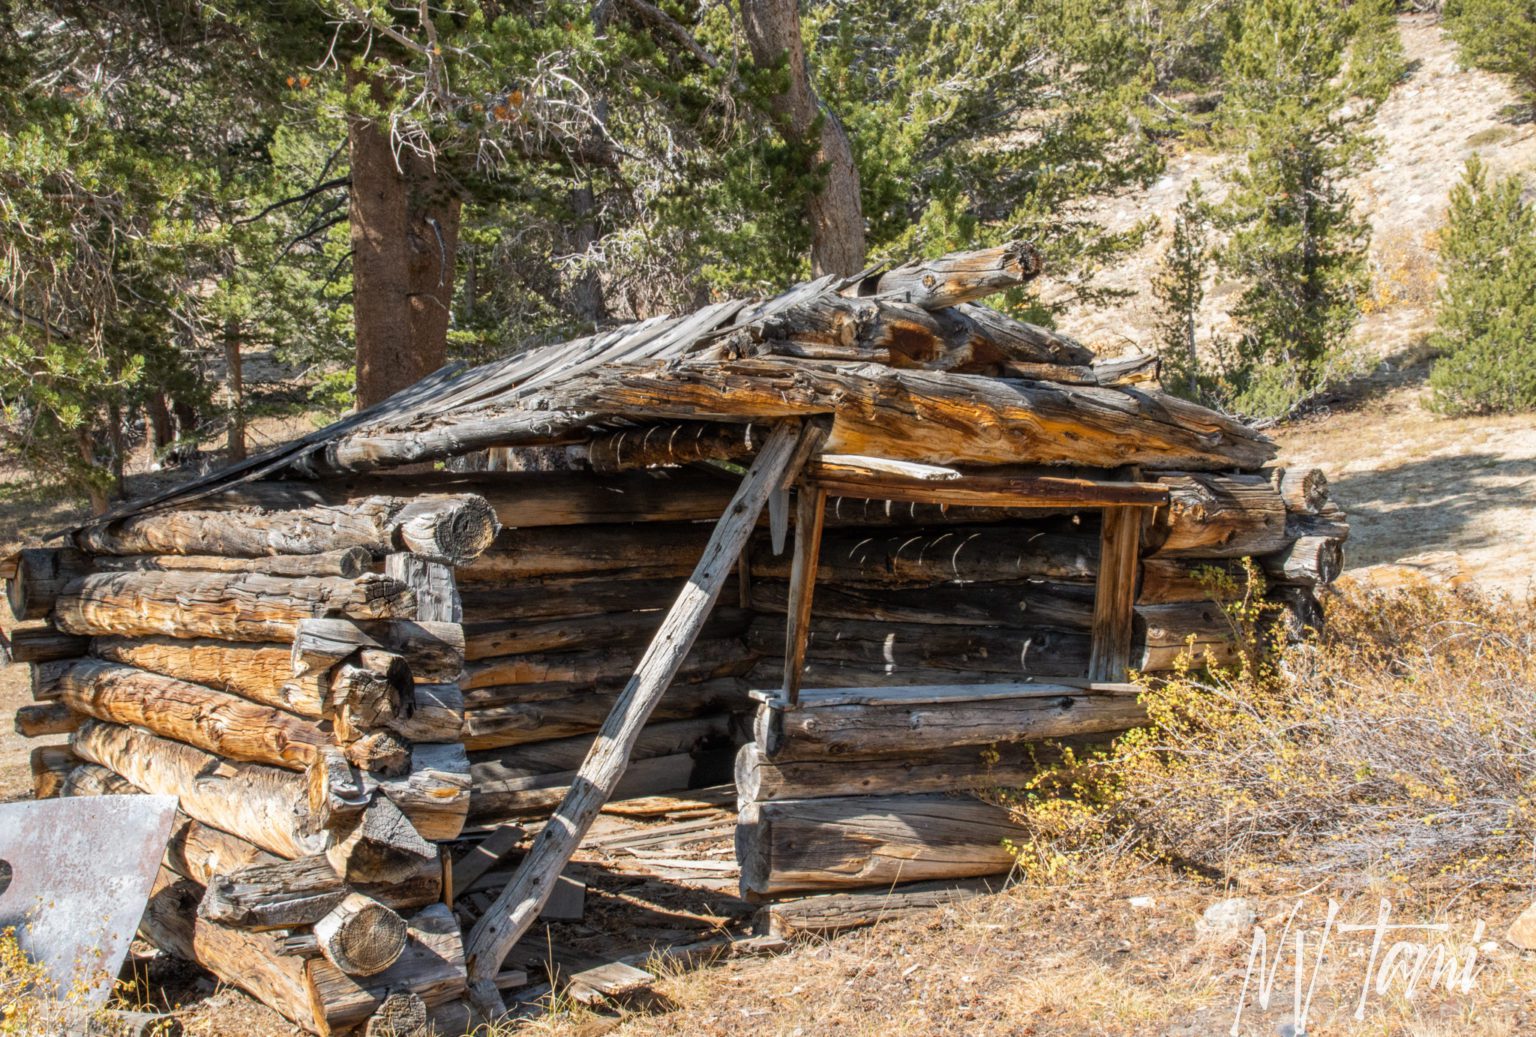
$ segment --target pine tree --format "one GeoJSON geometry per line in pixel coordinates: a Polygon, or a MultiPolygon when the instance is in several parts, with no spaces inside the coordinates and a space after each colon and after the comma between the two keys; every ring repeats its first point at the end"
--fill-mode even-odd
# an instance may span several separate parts
{"type": "Polygon", "coordinates": [[[1442,287],[1432,344],[1441,354],[1429,377],[1436,409],[1453,414],[1536,410],[1536,207],[1522,199],[1522,184],[1514,176],[1490,184],[1483,164],[1475,155],[1467,164],[1463,179],[1452,191],[1448,223],[1441,242],[1442,287]]]}
{"type": "Polygon", "coordinates": [[[1211,211],[1199,184],[1196,180],[1176,210],[1171,241],[1153,283],[1154,293],[1160,304],[1157,350],[1162,363],[1164,387],[1191,400],[1201,399],[1200,375],[1202,366],[1197,347],[1196,324],[1205,293],[1204,283],[1211,267],[1212,245],[1210,238],[1211,211]]]}
{"type": "Polygon", "coordinates": [[[1386,6],[1370,2],[1345,6],[1322,0],[1249,0],[1240,12],[1238,28],[1223,65],[1228,84],[1219,115],[1231,143],[1246,156],[1222,215],[1233,234],[1221,257],[1222,271],[1246,285],[1233,313],[1240,327],[1233,366],[1224,374],[1232,387],[1231,405],[1243,414],[1283,416],[1321,388],[1358,313],[1358,300],[1366,285],[1366,230],[1341,183],[1368,153],[1361,125],[1394,77],[1390,36],[1379,24],[1390,16],[1386,6]]]}
{"type": "Polygon", "coordinates": [[[1512,76],[1518,88],[1528,100],[1536,100],[1536,3],[1531,0],[1447,0],[1441,11],[1449,33],[1458,44],[1464,59],[1471,65],[1512,76]]]}

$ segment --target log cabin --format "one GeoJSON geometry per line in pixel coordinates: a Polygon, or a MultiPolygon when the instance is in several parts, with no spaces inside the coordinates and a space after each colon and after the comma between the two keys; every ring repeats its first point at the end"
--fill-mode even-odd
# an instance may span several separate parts
{"type": "Polygon", "coordinates": [[[1099,358],[1072,339],[977,304],[1038,274],[1037,253],[1014,244],[803,284],[773,299],[723,301],[681,317],[649,319],[471,368],[451,365],[382,403],[278,448],[113,511],[6,560],[10,659],[30,667],[35,703],[17,711],[17,729],[44,742],[32,753],[36,796],[148,792],[179,796],[182,813],[141,931],[160,948],[195,961],[318,1035],[359,1031],[378,1013],[497,1014],[501,962],[538,915],[597,812],[610,799],[686,787],[702,753],[734,752],[740,892],[790,920],[868,916],[873,902],[930,904],[1011,868],[1009,813],[972,793],[1026,780],[1050,740],[1110,737],[1141,722],[1137,675],[1230,661],[1239,649],[1211,581],[1252,559],[1287,630],[1319,622],[1315,591],[1338,575],[1348,526],[1320,473],[1277,468],[1273,443],[1241,422],[1158,391],[1152,357],[1099,358]],[[451,910],[455,852],[510,819],[544,823],[467,933],[451,910]]]}

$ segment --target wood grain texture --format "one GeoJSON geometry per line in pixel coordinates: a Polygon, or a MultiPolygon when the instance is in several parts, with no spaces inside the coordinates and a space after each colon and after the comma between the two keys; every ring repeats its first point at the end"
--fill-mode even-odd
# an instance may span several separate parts
{"type": "Polygon", "coordinates": [[[409,617],[415,610],[414,596],[401,583],[373,573],[353,581],[338,577],[282,578],[258,573],[130,572],[96,574],[74,582],[60,597],[55,610],[57,626],[69,633],[97,635],[203,637],[250,642],[292,641],[302,619],[334,616],[361,619],[409,617]]]}

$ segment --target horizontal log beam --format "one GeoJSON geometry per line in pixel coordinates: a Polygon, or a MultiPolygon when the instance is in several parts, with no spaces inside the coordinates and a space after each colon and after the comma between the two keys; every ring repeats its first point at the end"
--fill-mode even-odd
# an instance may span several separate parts
{"type": "Polygon", "coordinates": [[[300,676],[329,670],[363,649],[382,649],[401,655],[410,666],[414,679],[426,682],[453,682],[458,679],[464,664],[464,634],[460,624],[405,619],[374,621],[357,621],[333,618],[299,620],[294,634],[290,660],[291,672],[300,676]]]}
{"type": "Polygon", "coordinates": [[[33,663],[63,660],[83,656],[89,649],[89,640],[80,636],[63,633],[49,625],[14,629],[9,632],[11,661],[17,663],[33,663]]]}
{"type": "Polygon", "coordinates": [[[1286,530],[1286,504],[1267,475],[1215,475],[1204,473],[1168,474],[1156,477],[1169,490],[1170,500],[1146,535],[1149,553],[1158,557],[1227,558],[1267,554],[1284,549],[1294,537],[1286,530]]]}
{"type": "Polygon", "coordinates": [[[877,498],[907,502],[986,507],[1093,508],[1108,506],[1149,506],[1167,503],[1170,491],[1157,483],[1118,482],[1046,475],[1022,476],[999,476],[959,472],[953,469],[938,468],[919,473],[908,471],[882,471],[879,466],[852,457],[822,460],[808,468],[805,480],[833,495],[877,498]]]}
{"type": "Polygon", "coordinates": [[[1008,873],[1015,864],[1007,843],[1028,839],[1028,829],[1012,821],[1006,809],[972,799],[941,795],[916,795],[834,798],[745,804],[735,835],[743,895],[769,897],[801,892],[891,886],[899,882],[959,879],[1008,873]]]}
{"type": "Polygon", "coordinates": [[[455,564],[470,560],[491,543],[498,529],[492,509],[482,497],[467,495],[407,498],[376,496],[340,505],[317,505],[282,511],[229,511],[217,509],[172,509],[143,513],[113,522],[84,527],[73,534],[77,547],[98,555],[210,555],[249,558],[277,555],[317,555],[361,547],[378,556],[403,549],[455,564]]]}
{"type": "MultiPolygon", "coordinates": [[[[944,694],[926,696],[931,700],[906,703],[897,698],[879,703],[805,706],[816,697],[802,691],[802,707],[782,710],[771,734],[760,725],[759,740],[771,757],[783,751],[803,755],[815,751],[838,757],[906,752],[916,754],[962,746],[976,746],[1123,731],[1143,723],[1146,715],[1135,694],[1100,694],[1066,687],[1024,684],[1012,686],[1006,696],[999,694],[1005,686],[970,686],[940,687],[944,694]]],[[[919,686],[907,690],[918,692],[932,689],[919,686]]]]}
{"type": "MultiPolygon", "coordinates": [[[[661,623],[661,611],[622,612],[534,621],[524,619],[480,621],[467,624],[464,630],[466,658],[472,662],[498,657],[584,648],[641,645],[648,643],[661,623]]],[[[701,639],[738,638],[745,630],[752,615],[748,610],[717,606],[700,633],[701,639]]]]}
{"type": "Polygon", "coordinates": [[[928,912],[1001,890],[1007,884],[1000,877],[905,884],[893,888],[861,893],[857,892],[818,895],[773,903],[763,908],[759,916],[759,927],[766,929],[769,935],[786,938],[807,935],[827,936],[928,912]]]}
{"type": "Polygon", "coordinates": [[[318,681],[294,680],[291,670],[291,648],[288,644],[230,642],[204,638],[98,636],[90,642],[92,654],[98,658],[223,691],[306,718],[319,719],[322,715],[321,687],[318,681]]]}
{"type": "MultiPolygon", "coordinates": [[[[466,702],[485,697],[468,694],[475,690],[504,685],[547,683],[592,683],[625,678],[632,672],[643,652],[643,645],[579,651],[543,652],[495,657],[469,664],[459,684],[466,694],[466,702]]],[[[755,663],[758,655],[746,649],[739,638],[699,640],[689,653],[682,672],[694,680],[744,675],[755,663]]]]}
{"type": "Polygon", "coordinates": [[[95,560],[96,569],[103,572],[170,572],[191,571],[254,572],[287,577],[336,576],[354,579],[369,571],[373,562],[373,554],[366,548],[359,546],[309,555],[278,555],[249,558],[229,557],[213,555],[150,555],[98,556],[95,560]]]}
{"type": "Polygon", "coordinates": [[[90,720],[71,736],[71,750],[83,759],[100,765],[123,777],[145,793],[177,796],[186,815],[231,833],[281,857],[295,858],[323,851],[331,842],[328,834],[314,827],[307,808],[307,787],[303,777],[284,770],[257,764],[232,762],[171,740],[122,726],[90,720]]]}
{"type": "Polygon", "coordinates": [[[414,595],[400,583],[374,573],[353,581],[338,577],[282,578],[256,573],[129,573],[99,573],[74,582],[61,596],[55,609],[57,625],[67,632],[84,635],[203,637],[249,642],[292,641],[303,619],[333,616],[361,619],[384,619],[410,616],[415,610],[414,595]]]}
{"type": "MultiPolygon", "coordinates": [[[[494,749],[585,734],[597,730],[613,705],[620,689],[597,690],[578,688],[556,697],[514,703],[466,712],[464,743],[470,751],[494,749]]],[[[745,708],[748,704],[743,684],[735,679],[695,683],[678,683],[670,687],[653,714],[657,720],[682,719],[725,710],[745,708]]]]}
{"type": "Polygon", "coordinates": [[[78,713],[111,723],[135,727],[229,759],[302,770],[315,760],[318,748],[332,741],[315,723],[234,695],[119,664],[94,659],[77,662],[60,680],[61,703],[78,713]]]}
{"type": "MultiPolygon", "coordinates": [[[[1095,574],[1098,562],[1098,538],[1087,534],[1043,533],[1026,527],[982,526],[910,532],[830,530],[822,537],[817,582],[835,588],[925,586],[953,581],[1000,581],[1022,579],[1089,582],[1095,574]]],[[[753,554],[753,577],[788,579],[790,563],[789,555],[775,556],[764,550],[753,554]]]]}
{"type": "Polygon", "coordinates": [[[60,595],[69,583],[92,572],[91,559],[80,551],[70,548],[25,548],[16,553],[14,574],[6,580],[6,599],[13,617],[18,623],[48,617],[60,595]]]}
{"type": "Polygon", "coordinates": [[[875,276],[859,291],[910,302],[927,309],[936,310],[982,298],[1033,279],[1043,270],[1043,260],[1032,244],[1016,241],[992,248],[911,261],[875,276]]]}
{"type": "Polygon", "coordinates": [[[515,529],[504,530],[488,551],[455,572],[462,586],[556,576],[608,573],[631,579],[681,578],[689,573],[707,541],[711,527],[692,523],[652,523],[642,524],[515,529]]]}

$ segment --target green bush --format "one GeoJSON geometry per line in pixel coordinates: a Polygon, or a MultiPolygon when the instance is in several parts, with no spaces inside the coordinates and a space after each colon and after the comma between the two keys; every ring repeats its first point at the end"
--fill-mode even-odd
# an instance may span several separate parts
{"type": "Polygon", "coordinates": [[[1448,225],[1441,244],[1442,285],[1437,324],[1431,343],[1441,355],[1430,375],[1434,408],[1452,414],[1536,410],[1536,207],[1522,200],[1520,182],[1512,177],[1489,185],[1484,165],[1475,157],[1469,161],[1462,181],[1453,189],[1448,225]]]}

